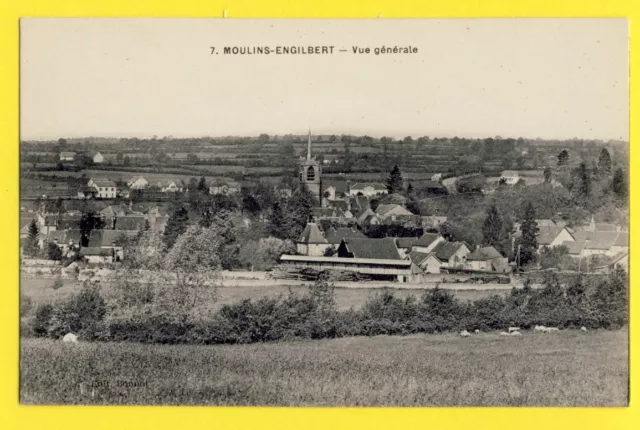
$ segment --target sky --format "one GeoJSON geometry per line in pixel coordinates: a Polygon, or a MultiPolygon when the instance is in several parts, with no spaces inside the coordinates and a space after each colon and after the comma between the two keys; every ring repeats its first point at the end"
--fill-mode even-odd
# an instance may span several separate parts
{"type": "Polygon", "coordinates": [[[96,136],[111,137],[269,135],[302,134],[311,129],[314,134],[349,134],[377,136],[490,137],[613,139],[629,140],[628,23],[623,19],[588,19],[310,20],[31,18],[21,20],[21,138],[25,140],[96,136]],[[331,46],[348,51],[331,55],[212,55],[210,47],[299,46],[331,46]],[[418,54],[351,54],[352,47],[411,46],[418,49],[418,54]]]}

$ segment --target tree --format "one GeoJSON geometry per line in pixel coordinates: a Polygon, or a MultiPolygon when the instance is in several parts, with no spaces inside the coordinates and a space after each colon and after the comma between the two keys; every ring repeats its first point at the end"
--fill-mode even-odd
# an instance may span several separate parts
{"type": "Polygon", "coordinates": [[[592,187],[591,179],[591,175],[585,163],[581,162],[578,168],[576,173],[576,177],[577,183],[575,187],[575,194],[577,198],[582,200],[583,202],[587,202],[591,195],[592,187]]]}
{"type": "Polygon", "coordinates": [[[611,158],[609,152],[606,148],[603,148],[600,153],[599,159],[598,162],[598,171],[605,175],[609,175],[611,172],[611,163],[612,165],[611,158]]]}
{"type": "Polygon", "coordinates": [[[37,225],[35,220],[32,220],[29,225],[28,234],[24,248],[24,253],[29,256],[36,257],[39,252],[39,229],[37,225]]]}
{"type": "Polygon", "coordinates": [[[238,259],[242,265],[248,267],[252,270],[266,270],[277,264],[279,259],[282,254],[291,254],[295,252],[295,246],[291,240],[283,240],[272,237],[268,237],[257,240],[252,240],[245,243],[239,251],[238,259]]]}
{"type": "Polygon", "coordinates": [[[565,149],[563,149],[559,154],[557,158],[558,158],[558,166],[563,166],[568,165],[569,161],[569,154],[567,150],[565,149]]]}
{"type": "Polygon", "coordinates": [[[628,192],[626,176],[621,168],[617,168],[614,174],[612,185],[613,191],[618,197],[622,198],[626,198],[628,192]]]}
{"type": "Polygon", "coordinates": [[[546,167],[544,170],[544,182],[546,183],[550,183],[552,175],[552,171],[550,167],[546,167]]]}
{"type": "Polygon", "coordinates": [[[406,189],[408,195],[412,195],[414,190],[413,186],[412,186],[411,182],[409,182],[407,187],[407,191],[406,189]]]}
{"type": "Polygon", "coordinates": [[[198,191],[202,193],[208,192],[209,189],[207,184],[206,179],[204,176],[202,176],[199,181],[196,188],[197,190],[198,191]]]}
{"type": "Polygon", "coordinates": [[[178,237],[186,231],[189,218],[187,210],[182,206],[180,206],[174,210],[167,221],[163,238],[165,244],[168,249],[174,245],[178,237]]]}
{"type": "Polygon", "coordinates": [[[285,238],[297,240],[309,221],[312,219],[312,212],[315,200],[316,200],[306,187],[300,185],[293,193],[286,206],[285,220],[287,228],[287,233],[285,238]]]}
{"type": "Polygon", "coordinates": [[[199,160],[198,156],[194,153],[189,153],[186,158],[186,161],[190,164],[198,164],[199,160]]]}
{"type": "Polygon", "coordinates": [[[396,193],[403,191],[403,180],[402,175],[398,166],[399,165],[394,165],[394,166],[386,180],[386,184],[389,194],[396,193]]]}
{"type": "Polygon", "coordinates": [[[279,201],[275,200],[272,205],[270,213],[268,217],[268,231],[269,235],[281,239],[286,239],[287,237],[284,215],[279,201]]]}
{"type": "Polygon", "coordinates": [[[374,212],[376,212],[378,207],[380,203],[379,199],[375,198],[373,198],[369,201],[369,205],[370,209],[374,212]]]}
{"type": "Polygon", "coordinates": [[[488,210],[482,229],[484,243],[489,246],[499,247],[503,239],[503,225],[502,220],[495,204],[492,204],[488,210]]]}
{"type": "Polygon", "coordinates": [[[81,241],[81,246],[88,246],[88,243],[91,232],[95,229],[100,229],[104,227],[104,221],[94,210],[93,206],[88,206],[83,209],[80,221],[81,241]]]}
{"type": "Polygon", "coordinates": [[[270,138],[271,137],[267,134],[264,133],[260,134],[258,138],[258,142],[262,143],[266,143],[269,142],[270,138]]]}
{"type": "Polygon", "coordinates": [[[537,248],[538,248],[537,240],[537,236],[539,229],[536,220],[536,212],[532,203],[529,201],[525,204],[523,220],[521,224],[521,231],[522,235],[520,241],[520,251],[518,265],[525,265],[535,260],[537,248]]]}

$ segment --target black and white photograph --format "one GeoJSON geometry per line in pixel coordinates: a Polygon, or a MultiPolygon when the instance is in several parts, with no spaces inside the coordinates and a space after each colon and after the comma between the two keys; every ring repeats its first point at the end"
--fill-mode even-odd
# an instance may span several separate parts
{"type": "Polygon", "coordinates": [[[629,25],[627,19],[215,19],[173,18],[23,18],[20,24],[20,402],[24,405],[132,405],[341,407],[594,407],[629,406],[629,25]]]}

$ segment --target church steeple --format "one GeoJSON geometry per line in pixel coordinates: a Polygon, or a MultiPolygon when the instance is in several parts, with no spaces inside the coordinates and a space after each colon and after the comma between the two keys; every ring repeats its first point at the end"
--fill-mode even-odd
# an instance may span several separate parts
{"type": "Polygon", "coordinates": [[[311,133],[309,128],[308,137],[308,141],[307,156],[307,160],[311,160],[311,133]]]}

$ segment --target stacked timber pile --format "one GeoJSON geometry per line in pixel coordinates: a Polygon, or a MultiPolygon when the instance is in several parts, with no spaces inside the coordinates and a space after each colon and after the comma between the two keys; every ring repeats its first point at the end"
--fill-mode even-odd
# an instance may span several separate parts
{"type": "Polygon", "coordinates": [[[273,279],[299,280],[304,281],[316,281],[322,273],[326,274],[331,281],[357,281],[364,280],[362,276],[356,273],[334,270],[329,270],[321,271],[310,268],[289,267],[283,266],[277,266],[270,271],[270,278],[273,279]]]}

